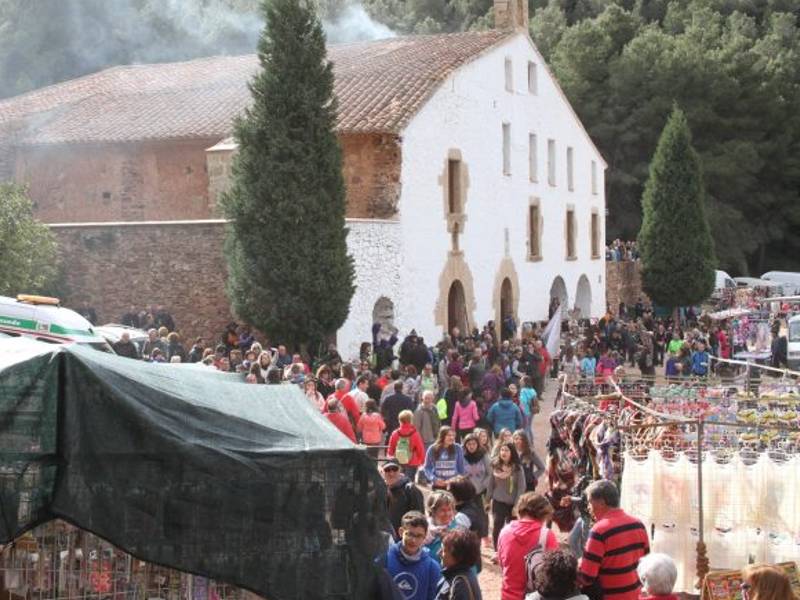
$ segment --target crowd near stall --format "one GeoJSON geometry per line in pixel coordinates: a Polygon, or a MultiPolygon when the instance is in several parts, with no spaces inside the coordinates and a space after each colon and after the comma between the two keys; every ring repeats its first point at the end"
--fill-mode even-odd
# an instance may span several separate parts
{"type": "Polygon", "coordinates": [[[274,343],[246,327],[232,324],[217,339],[184,344],[166,309],[131,313],[152,327],[140,334],[135,322],[104,328],[117,357],[85,344],[54,346],[19,330],[0,342],[2,513],[4,590],[28,598],[240,598],[253,593],[268,598],[324,598],[481,599],[483,571],[499,573],[501,600],[670,598],[674,592],[737,599],[752,587],[751,599],[791,599],[757,591],[760,586],[800,586],[794,565],[800,554],[800,403],[799,374],[788,369],[794,299],[774,302],[756,294],[730,304],[658,318],[645,302],[594,321],[568,319],[555,299],[549,322],[493,325],[467,332],[454,329],[433,346],[412,332],[364,341],[358,357],[342,357],[333,344],[312,356],[274,343]],[[769,352],[748,363],[741,352],[769,352]],[[540,439],[543,423],[549,424],[549,439],[540,439]]]}

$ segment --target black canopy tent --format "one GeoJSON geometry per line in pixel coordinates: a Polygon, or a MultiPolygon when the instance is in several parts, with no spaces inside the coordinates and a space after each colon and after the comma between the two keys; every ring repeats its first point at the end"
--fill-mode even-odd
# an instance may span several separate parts
{"type": "Polygon", "coordinates": [[[151,364],[118,357],[75,345],[57,346],[21,339],[0,339],[0,542],[7,543],[32,527],[58,517],[107,540],[140,559],[227,582],[254,591],[270,600],[367,597],[372,582],[374,558],[382,543],[381,529],[385,522],[385,489],[372,460],[319,414],[295,386],[244,385],[239,378],[187,365],[151,364]]]}

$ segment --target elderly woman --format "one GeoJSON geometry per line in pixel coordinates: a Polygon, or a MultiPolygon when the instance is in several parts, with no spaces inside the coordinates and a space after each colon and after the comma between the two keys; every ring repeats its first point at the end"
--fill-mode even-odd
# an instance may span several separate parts
{"type": "Polygon", "coordinates": [[[743,600],[798,600],[793,593],[788,576],[781,570],[772,566],[764,565],[750,565],[743,570],[741,588],[743,600]]]}
{"type": "Polygon", "coordinates": [[[641,558],[637,568],[637,573],[642,584],[640,599],[653,600],[678,600],[677,595],[671,593],[677,579],[677,568],[671,557],[665,554],[652,553],[641,558]]]}
{"type": "Polygon", "coordinates": [[[576,557],[567,549],[556,549],[544,553],[535,573],[535,591],[526,596],[525,600],[588,600],[588,597],[580,593],[577,584],[577,575],[578,563],[576,557]]]}

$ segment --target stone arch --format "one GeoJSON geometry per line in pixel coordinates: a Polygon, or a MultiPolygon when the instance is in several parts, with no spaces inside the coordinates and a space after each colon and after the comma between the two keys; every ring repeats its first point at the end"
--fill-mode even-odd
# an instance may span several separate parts
{"type": "Polygon", "coordinates": [[[552,306],[554,300],[557,298],[562,308],[562,317],[566,319],[569,308],[569,298],[565,282],[561,276],[556,276],[551,286],[549,295],[550,299],[550,305],[552,306]]]}
{"type": "Polygon", "coordinates": [[[501,262],[495,277],[492,305],[495,313],[495,329],[499,340],[502,338],[502,321],[510,313],[519,326],[519,295],[520,290],[519,279],[512,259],[506,255],[501,262]]]}
{"type": "Polygon", "coordinates": [[[575,307],[578,318],[583,319],[590,318],[591,314],[592,292],[590,283],[586,275],[582,274],[578,280],[575,298],[575,307]]]}
{"type": "Polygon", "coordinates": [[[476,307],[472,274],[461,252],[451,252],[439,279],[439,293],[438,300],[434,309],[434,321],[444,331],[449,333],[452,329],[450,322],[450,308],[451,290],[457,281],[455,294],[463,293],[463,302],[459,301],[458,306],[454,306],[455,313],[462,324],[466,325],[466,330],[459,325],[463,333],[467,332],[476,326],[474,315],[476,307]]]}
{"type": "Polygon", "coordinates": [[[381,327],[378,333],[379,339],[388,339],[396,329],[395,326],[395,306],[393,301],[389,298],[385,296],[381,296],[374,304],[372,314],[372,324],[380,323],[381,327]]]}

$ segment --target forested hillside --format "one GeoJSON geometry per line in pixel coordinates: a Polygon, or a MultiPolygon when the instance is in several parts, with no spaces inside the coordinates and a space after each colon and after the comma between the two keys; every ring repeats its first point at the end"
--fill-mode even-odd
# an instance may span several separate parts
{"type": "MultiPolygon", "coordinates": [[[[531,2],[531,35],[607,161],[608,237],[633,238],[639,230],[643,186],[656,142],[675,101],[685,111],[703,167],[717,256],[721,266],[737,274],[760,273],[768,269],[800,269],[800,0],[553,0],[545,6],[538,0],[531,2]]],[[[115,64],[182,59],[212,54],[251,52],[259,30],[258,0],[117,0],[0,0],[0,98],[115,64]]],[[[492,26],[492,0],[362,0],[367,13],[399,34],[441,32],[486,28],[492,26]]],[[[352,0],[320,0],[324,17],[335,21],[353,4],[352,0]]]]}

